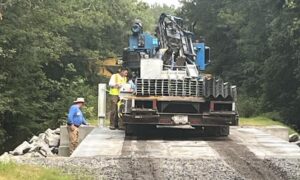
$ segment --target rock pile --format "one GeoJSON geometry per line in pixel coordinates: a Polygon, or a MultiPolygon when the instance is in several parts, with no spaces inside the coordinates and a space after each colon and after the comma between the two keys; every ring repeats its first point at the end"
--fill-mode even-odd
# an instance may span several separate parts
{"type": "Polygon", "coordinates": [[[300,147],[300,140],[298,139],[300,139],[298,134],[296,133],[289,135],[289,142],[294,143],[300,147]]]}
{"type": "Polygon", "coordinates": [[[58,153],[58,149],[60,142],[60,129],[58,128],[54,130],[48,129],[43,133],[42,133],[37,136],[33,136],[29,141],[29,142],[25,141],[13,150],[8,153],[5,153],[1,156],[5,157],[14,156],[35,157],[47,157],[56,156],[58,153]]]}

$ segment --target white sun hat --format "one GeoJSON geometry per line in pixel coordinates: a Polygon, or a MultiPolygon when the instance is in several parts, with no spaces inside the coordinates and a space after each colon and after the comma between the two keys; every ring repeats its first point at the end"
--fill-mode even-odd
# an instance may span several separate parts
{"type": "Polygon", "coordinates": [[[80,98],[82,97],[78,98],[73,102],[75,103],[79,103],[80,102],[84,103],[85,102],[84,98],[80,98]]]}

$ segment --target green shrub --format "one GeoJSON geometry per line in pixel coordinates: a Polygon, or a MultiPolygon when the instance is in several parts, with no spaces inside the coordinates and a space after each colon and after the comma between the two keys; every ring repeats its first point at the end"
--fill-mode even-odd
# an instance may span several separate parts
{"type": "Polygon", "coordinates": [[[257,98],[250,97],[244,96],[239,96],[238,99],[237,108],[240,116],[246,117],[257,116],[261,111],[261,103],[259,99],[257,98]]]}
{"type": "Polygon", "coordinates": [[[268,112],[264,113],[261,115],[270,119],[278,121],[282,121],[282,117],[280,116],[279,112],[268,112]]]}

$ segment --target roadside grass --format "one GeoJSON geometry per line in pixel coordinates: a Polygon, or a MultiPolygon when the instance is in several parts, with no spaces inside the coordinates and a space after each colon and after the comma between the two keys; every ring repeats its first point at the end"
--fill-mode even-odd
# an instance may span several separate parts
{"type": "Polygon", "coordinates": [[[25,165],[17,164],[12,162],[6,163],[0,162],[0,180],[21,180],[25,179],[34,180],[69,180],[82,179],[89,180],[93,179],[93,177],[89,175],[87,175],[83,172],[79,172],[75,174],[66,174],[61,171],[61,170],[53,168],[37,167],[39,166],[29,165],[25,165]]]}
{"type": "Polygon", "coordinates": [[[28,165],[20,165],[13,163],[0,163],[0,180],[17,180],[21,179],[40,180],[70,180],[74,179],[71,175],[67,175],[56,169],[49,169],[41,167],[34,166],[28,165]]]}
{"type": "Polygon", "coordinates": [[[250,118],[240,117],[239,120],[239,125],[242,126],[267,126],[278,125],[283,126],[288,128],[289,134],[296,133],[296,131],[290,127],[286,125],[279,121],[273,120],[269,118],[261,116],[256,116],[258,117],[248,117],[250,118]]]}

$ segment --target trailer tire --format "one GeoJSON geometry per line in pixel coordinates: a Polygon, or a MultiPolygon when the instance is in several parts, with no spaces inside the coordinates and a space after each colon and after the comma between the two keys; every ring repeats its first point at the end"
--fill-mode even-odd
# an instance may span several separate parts
{"type": "Polygon", "coordinates": [[[230,126],[221,126],[220,129],[220,136],[228,136],[230,132],[230,126]]]}

